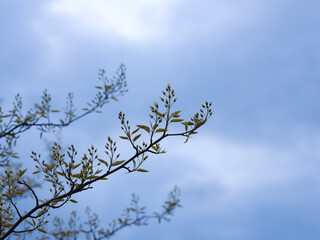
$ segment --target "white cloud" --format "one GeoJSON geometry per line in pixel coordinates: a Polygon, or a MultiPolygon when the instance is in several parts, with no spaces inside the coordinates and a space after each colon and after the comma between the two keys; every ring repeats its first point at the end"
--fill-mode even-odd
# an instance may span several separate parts
{"type": "Polygon", "coordinates": [[[46,71],[49,69],[53,68],[60,63],[61,63],[61,59],[63,59],[65,49],[63,40],[61,36],[51,31],[51,29],[40,21],[34,21],[32,24],[32,28],[34,32],[35,33],[36,33],[38,38],[41,39],[42,43],[44,44],[43,49],[46,49],[41,53],[43,61],[42,64],[42,68],[38,70],[40,71],[41,70],[46,71]]]}
{"type": "Polygon", "coordinates": [[[117,34],[130,40],[141,40],[153,38],[161,36],[165,31],[167,22],[169,18],[171,8],[179,1],[177,0],[138,0],[134,1],[126,0],[109,1],[103,0],[58,0],[50,3],[47,7],[48,11],[55,16],[59,17],[63,16],[65,21],[69,21],[74,28],[82,30],[84,29],[88,32],[93,32],[105,35],[112,35],[117,34]]]}
{"type": "Polygon", "coordinates": [[[265,13],[270,11],[267,6],[265,1],[258,3],[252,0],[248,0],[241,2],[210,1],[202,0],[198,2],[194,2],[190,0],[138,0],[134,1],[126,0],[93,0],[57,0],[49,3],[45,9],[46,14],[64,22],[64,27],[71,27],[72,31],[78,31],[87,34],[92,34],[106,36],[118,36],[131,41],[137,41],[141,42],[157,39],[162,39],[167,38],[170,34],[170,39],[186,39],[193,38],[195,34],[199,37],[206,37],[207,34],[214,34],[215,38],[220,38],[244,25],[249,26],[255,25],[265,13]]]}
{"type": "Polygon", "coordinates": [[[301,179],[314,178],[319,179],[318,175],[319,163],[317,160],[320,156],[320,150],[315,151],[314,144],[319,144],[320,138],[310,139],[301,144],[301,139],[293,146],[278,148],[280,147],[274,145],[252,144],[232,141],[221,138],[207,136],[205,137],[201,136],[197,136],[189,143],[189,147],[179,144],[173,143],[169,145],[175,145],[174,152],[177,158],[181,159],[188,164],[189,170],[184,175],[178,184],[183,188],[186,187],[198,188],[202,186],[219,186],[226,195],[245,194],[249,192],[255,192],[265,187],[282,186],[288,186],[301,179]],[[193,166],[190,170],[190,165],[193,166]]]}

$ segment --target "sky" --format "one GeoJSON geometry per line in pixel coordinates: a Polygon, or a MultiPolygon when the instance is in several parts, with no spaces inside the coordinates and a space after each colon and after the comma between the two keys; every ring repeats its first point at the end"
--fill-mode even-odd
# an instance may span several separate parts
{"type": "MultiPolygon", "coordinates": [[[[102,223],[106,223],[121,213],[121,209],[128,205],[132,191],[139,194],[142,202],[151,212],[159,209],[168,192],[177,184],[181,189],[181,203],[184,207],[177,210],[170,223],[151,223],[146,227],[133,227],[121,231],[113,239],[117,240],[130,239],[182,239],[250,240],[259,239],[318,239],[320,214],[320,110],[318,106],[320,101],[320,52],[319,1],[259,0],[200,0],[196,1],[186,0],[78,0],[30,1],[0,1],[0,66],[1,80],[0,97],[2,105],[9,107],[16,93],[22,94],[26,109],[39,100],[42,90],[46,88],[52,95],[54,105],[63,108],[68,91],[74,92],[76,105],[80,108],[94,95],[98,69],[104,68],[111,77],[122,62],[127,66],[128,92],[116,102],[111,102],[103,108],[103,113],[88,116],[62,131],[59,136],[65,146],[73,143],[81,152],[93,144],[103,151],[107,136],[115,138],[122,134],[117,116],[120,110],[125,112],[132,125],[147,123],[149,106],[158,98],[169,81],[179,98],[176,107],[186,117],[196,112],[204,101],[213,101],[213,116],[203,128],[186,145],[183,138],[168,139],[164,144],[167,154],[160,156],[150,156],[144,167],[148,169],[150,173],[117,174],[107,182],[97,184],[94,188],[75,197],[79,203],[77,207],[79,214],[87,206],[99,214],[102,223]]],[[[32,166],[29,155],[32,150],[45,152],[45,146],[39,139],[38,132],[34,131],[21,137],[17,148],[23,156],[23,165],[32,166]]],[[[57,215],[66,216],[75,208],[69,204],[65,209],[56,211],[57,215]]],[[[130,147],[118,139],[119,147],[126,153],[131,151],[130,147]]],[[[47,134],[45,138],[54,139],[56,134],[47,134]]]]}

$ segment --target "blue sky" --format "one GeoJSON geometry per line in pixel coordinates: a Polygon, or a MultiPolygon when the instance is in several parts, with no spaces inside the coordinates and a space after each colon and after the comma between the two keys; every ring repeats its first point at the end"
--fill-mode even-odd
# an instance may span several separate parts
{"type": "MultiPolygon", "coordinates": [[[[115,138],[122,133],[116,116],[119,110],[125,111],[132,123],[140,124],[147,119],[149,105],[157,98],[168,82],[175,88],[178,98],[177,108],[182,109],[186,117],[197,110],[204,101],[213,101],[214,116],[188,144],[183,144],[183,139],[171,139],[165,144],[168,154],[161,156],[151,157],[145,166],[151,172],[146,174],[119,174],[107,183],[97,185],[93,190],[81,194],[75,198],[80,202],[79,209],[89,205],[106,222],[119,214],[129,201],[131,192],[137,192],[150,210],[156,209],[166,197],[167,192],[176,184],[182,188],[182,207],[169,224],[152,224],[148,227],[132,228],[120,232],[114,239],[216,239],[220,240],[275,239],[318,239],[320,214],[320,147],[320,111],[318,107],[320,100],[320,69],[320,52],[319,1],[295,1],[282,0],[274,1],[154,0],[119,1],[87,0],[59,0],[55,1],[1,1],[0,6],[0,49],[1,93],[2,104],[9,105],[17,92],[21,93],[27,106],[38,100],[42,90],[46,88],[51,92],[56,106],[63,106],[67,92],[73,91],[80,108],[94,93],[99,68],[105,68],[111,77],[120,62],[127,64],[128,93],[117,102],[110,103],[104,109],[103,114],[88,116],[62,132],[63,144],[73,143],[81,150],[93,144],[102,149],[108,135],[115,138]]],[[[21,153],[28,156],[31,150],[43,151],[44,147],[36,138],[36,133],[21,138],[18,148],[21,153]]],[[[121,143],[122,150],[129,151],[129,147],[121,143]]],[[[26,156],[24,160],[26,165],[31,161],[26,156]]],[[[68,211],[64,210],[56,213],[62,214],[68,211]]]]}

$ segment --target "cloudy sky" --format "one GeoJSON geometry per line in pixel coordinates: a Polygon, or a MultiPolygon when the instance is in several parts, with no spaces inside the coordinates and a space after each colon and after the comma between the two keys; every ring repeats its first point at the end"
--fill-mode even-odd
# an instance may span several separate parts
{"type": "MultiPolygon", "coordinates": [[[[204,101],[212,101],[214,114],[210,120],[191,141],[185,144],[181,138],[170,139],[164,144],[168,153],[161,156],[151,157],[145,166],[150,172],[145,174],[118,174],[106,183],[96,185],[94,189],[80,194],[74,198],[80,202],[77,208],[79,212],[87,206],[98,213],[103,224],[117,216],[128,203],[132,192],[136,192],[150,211],[158,210],[167,193],[177,184],[181,189],[183,208],[179,209],[170,223],[158,224],[154,223],[147,227],[131,228],[119,232],[113,239],[153,239],[157,240],[170,239],[186,240],[197,239],[237,240],[276,239],[318,239],[320,232],[320,110],[318,106],[320,102],[320,45],[320,2],[315,0],[298,1],[280,0],[244,0],[240,1],[202,0],[197,1],[185,0],[71,0],[31,1],[0,1],[0,64],[1,80],[0,97],[4,106],[9,106],[17,92],[21,94],[27,107],[38,100],[43,89],[47,88],[52,95],[56,107],[63,106],[68,91],[73,91],[79,108],[93,96],[99,68],[104,68],[111,77],[119,65],[124,62],[127,67],[128,93],[118,101],[106,105],[102,114],[88,116],[60,133],[64,145],[73,143],[80,151],[93,144],[102,149],[108,135],[116,139],[121,133],[117,115],[119,110],[125,111],[132,124],[144,124],[148,116],[148,108],[170,81],[179,99],[176,107],[187,117],[197,111],[204,101]]],[[[30,165],[29,154],[31,150],[44,151],[44,145],[39,141],[36,133],[22,137],[17,147],[26,156],[23,160],[26,166],[30,165]]],[[[63,214],[74,209],[71,205],[56,214],[63,214]]],[[[131,151],[124,142],[119,145],[126,152],[131,151]]],[[[48,140],[55,135],[47,135],[48,140]]]]}

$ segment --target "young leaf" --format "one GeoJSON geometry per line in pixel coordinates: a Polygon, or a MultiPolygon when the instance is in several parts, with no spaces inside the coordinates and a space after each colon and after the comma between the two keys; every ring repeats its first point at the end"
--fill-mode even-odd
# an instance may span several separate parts
{"type": "Polygon", "coordinates": [[[19,173],[19,178],[28,170],[26,169],[25,169],[19,173]]]}
{"type": "Polygon", "coordinates": [[[47,231],[43,230],[45,229],[39,228],[37,230],[43,233],[47,233],[47,231]]]}
{"type": "Polygon", "coordinates": [[[119,161],[117,161],[112,164],[111,166],[116,166],[121,164],[125,161],[123,160],[119,161]]]}
{"type": "Polygon", "coordinates": [[[75,169],[81,165],[80,163],[75,165],[71,168],[74,169],[75,169]]]}
{"type": "Polygon", "coordinates": [[[157,111],[155,112],[160,118],[161,116],[161,118],[165,116],[165,114],[161,114],[161,113],[157,111]]]}
{"type": "Polygon", "coordinates": [[[0,116],[0,118],[12,117],[10,116],[13,114],[6,114],[8,115],[4,115],[0,116]]]}
{"type": "Polygon", "coordinates": [[[140,128],[135,129],[132,133],[133,134],[134,134],[139,131],[140,128]]]}
{"type": "Polygon", "coordinates": [[[188,122],[184,122],[180,124],[183,124],[185,127],[185,131],[189,130],[188,129],[188,122]]]}
{"type": "Polygon", "coordinates": [[[158,148],[156,146],[152,145],[151,147],[156,151],[158,151],[158,148]]]}
{"type": "Polygon", "coordinates": [[[82,177],[82,174],[80,173],[76,174],[72,174],[71,176],[75,178],[79,178],[82,177]]]}
{"type": "Polygon", "coordinates": [[[133,141],[135,141],[142,135],[140,134],[136,136],[133,138],[133,141]]]}
{"type": "Polygon", "coordinates": [[[160,128],[155,131],[157,132],[165,132],[169,130],[166,129],[160,128]]]}
{"type": "Polygon", "coordinates": [[[184,120],[182,119],[171,119],[170,123],[171,122],[180,122],[184,120]]]}
{"type": "Polygon", "coordinates": [[[142,125],[135,125],[138,127],[142,129],[143,129],[149,133],[150,132],[150,128],[148,126],[142,125]]]}
{"type": "Polygon", "coordinates": [[[196,134],[199,132],[190,132],[189,135],[196,134]]]}
{"type": "Polygon", "coordinates": [[[14,224],[6,224],[2,225],[3,227],[8,228],[12,226],[14,224]]]}
{"type": "Polygon", "coordinates": [[[137,171],[142,172],[149,172],[149,171],[145,169],[140,168],[138,169],[137,170],[137,171]]]}
{"type": "Polygon", "coordinates": [[[105,160],[98,158],[98,161],[106,165],[107,167],[109,165],[105,160]]]}
{"type": "Polygon", "coordinates": [[[17,191],[13,192],[17,195],[22,194],[26,191],[22,190],[19,190],[21,191],[17,191]]]}

